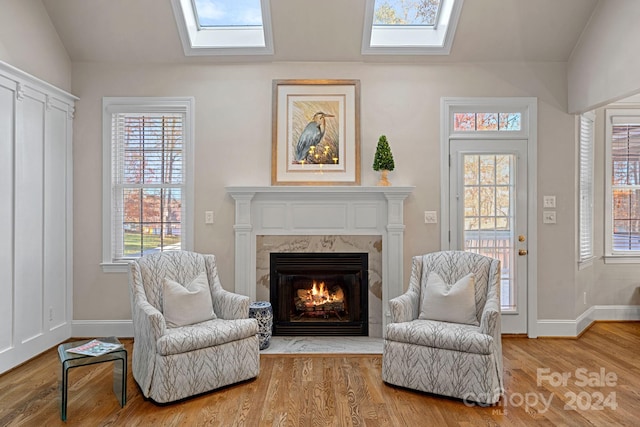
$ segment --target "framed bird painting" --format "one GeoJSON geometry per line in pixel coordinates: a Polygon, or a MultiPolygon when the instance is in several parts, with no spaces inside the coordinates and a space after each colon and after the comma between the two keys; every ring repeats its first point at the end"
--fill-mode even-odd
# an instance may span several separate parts
{"type": "Polygon", "coordinates": [[[272,176],[272,185],[360,185],[360,80],[273,80],[272,176]]]}

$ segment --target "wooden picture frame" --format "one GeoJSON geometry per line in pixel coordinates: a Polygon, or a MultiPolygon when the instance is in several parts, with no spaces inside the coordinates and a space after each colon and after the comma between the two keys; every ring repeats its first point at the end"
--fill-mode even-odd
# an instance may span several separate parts
{"type": "Polygon", "coordinates": [[[272,185],[360,185],[360,80],[273,80],[272,131],[272,185]]]}

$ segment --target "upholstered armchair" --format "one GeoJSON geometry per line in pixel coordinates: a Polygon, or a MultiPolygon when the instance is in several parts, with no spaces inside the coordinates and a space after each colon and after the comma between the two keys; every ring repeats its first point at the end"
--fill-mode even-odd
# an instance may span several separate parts
{"type": "Polygon", "coordinates": [[[257,320],[248,318],[250,301],[248,297],[226,291],[221,286],[214,256],[182,251],[151,254],[130,262],[129,281],[134,333],[132,368],[134,378],[139,385],[144,396],[158,403],[171,402],[255,377],[259,374],[259,345],[257,320]]]}
{"type": "Polygon", "coordinates": [[[503,368],[501,338],[500,299],[500,261],[473,253],[457,251],[442,251],[412,258],[411,276],[408,290],[402,295],[389,301],[392,320],[386,327],[383,351],[382,378],[387,383],[426,392],[462,399],[466,402],[476,402],[486,404],[496,403],[503,392],[503,368]]]}

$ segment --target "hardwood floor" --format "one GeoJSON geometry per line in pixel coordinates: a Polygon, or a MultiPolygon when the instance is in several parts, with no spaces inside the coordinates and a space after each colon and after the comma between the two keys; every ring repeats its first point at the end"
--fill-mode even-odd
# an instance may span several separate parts
{"type": "MultiPolygon", "coordinates": [[[[506,394],[497,405],[490,407],[470,406],[461,401],[389,386],[381,381],[381,355],[262,355],[260,376],[256,379],[169,405],[157,405],[143,398],[129,370],[127,405],[121,409],[112,390],[112,362],[70,370],[70,381],[67,426],[197,426],[489,426],[493,425],[640,426],[640,322],[602,323],[594,325],[578,339],[532,339],[513,337],[503,337],[503,348],[506,394]]],[[[47,426],[66,425],[60,419],[58,382],[59,362],[55,347],[23,365],[0,376],[0,426],[47,426]]],[[[129,351],[131,361],[132,340],[122,340],[129,351]]]]}

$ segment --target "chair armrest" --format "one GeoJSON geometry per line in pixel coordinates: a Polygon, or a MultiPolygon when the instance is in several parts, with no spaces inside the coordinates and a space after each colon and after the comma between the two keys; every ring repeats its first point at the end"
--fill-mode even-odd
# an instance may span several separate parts
{"type": "Polygon", "coordinates": [[[166,323],[163,314],[151,304],[149,302],[144,290],[140,268],[136,261],[129,262],[129,272],[128,276],[129,282],[129,291],[131,304],[134,335],[137,341],[143,341],[144,348],[151,349],[155,353],[157,340],[166,333],[166,323]]]}
{"type": "Polygon", "coordinates": [[[409,322],[418,318],[419,302],[419,295],[416,293],[409,290],[403,294],[389,301],[389,305],[391,317],[391,323],[409,322]]]}
{"type": "Polygon", "coordinates": [[[500,328],[496,325],[499,325],[500,321],[500,312],[493,310],[485,310],[482,315],[480,326],[480,332],[489,335],[496,337],[500,335],[500,328]]]}
{"type": "Polygon", "coordinates": [[[144,346],[152,350],[155,354],[157,340],[165,334],[166,330],[166,322],[162,313],[145,300],[139,300],[135,303],[133,316],[134,324],[134,333],[136,340],[140,340],[144,341],[144,346]]]}
{"type": "Polygon", "coordinates": [[[220,288],[212,293],[214,311],[217,317],[228,320],[241,319],[245,319],[249,317],[249,313],[250,297],[230,292],[220,288]]]}
{"type": "Polygon", "coordinates": [[[500,307],[499,302],[497,297],[487,299],[481,318],[480,327],[480,332],[490,335],[497,339],[501,336],[501,328],[500,307]]]}

